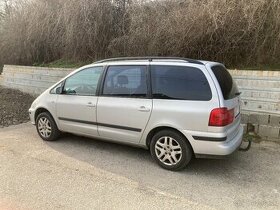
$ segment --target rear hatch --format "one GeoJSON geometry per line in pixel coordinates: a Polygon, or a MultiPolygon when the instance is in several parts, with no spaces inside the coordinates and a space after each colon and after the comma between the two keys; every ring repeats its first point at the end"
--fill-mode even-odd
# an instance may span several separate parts
{"type": "Polygon", "coordinates": [[[236,84],[232,77],[225,67],[222,65],[215,65],[211,67],[212,71],[214,74],[220,87],[217,87],[218,90],[221,94],[219,94],[220,100],[220,107],[224,107],[231,111],[232,111],[233,117],[233,122],[226,126],[227,131],[229,139],[233,138],[237,133],[241,121],[240,110],[241,101],[240,98],[240,93],[236,84]]]}

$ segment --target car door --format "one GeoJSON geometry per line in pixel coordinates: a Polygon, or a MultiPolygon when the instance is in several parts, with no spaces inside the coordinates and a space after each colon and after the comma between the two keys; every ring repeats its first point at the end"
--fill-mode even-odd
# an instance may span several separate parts
{"type": "Polygon", "coordinates": [[[121,142],[135,143],[139,142],[145,128],[150,117],[152,109],[152,99],[148,99],[147,72],[147,66],[108,66],[101,94],[98,100],[97,109],[98,132],[102,138],[110,139],[121,142]]]}
{"type": "Polygon", "coordinates": [[[56,108],[60,130],[61,129],[64,131],[79,134],[94,136],[98,136],[96,118],[96,107],[98,98],[96,94],[98,85],[101,75],[103,71],[103,67],[93,67],[84,69],[67,78],[64,83],[62,93],[58,96],[56,108]]]}

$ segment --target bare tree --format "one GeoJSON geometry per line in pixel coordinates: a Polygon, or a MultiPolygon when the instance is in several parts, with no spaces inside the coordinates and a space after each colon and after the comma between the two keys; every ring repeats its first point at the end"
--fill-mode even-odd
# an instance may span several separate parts
{"type": "Polygon", "coordinates": [[[0,0],[2,7],[0,11],[0,63],[29,64],[49,62],[60,59],[79,61],[94,60],[107,57],[122,56],[155,55],[182,56],[201,59],[207,59],[220,61],[230,65],[250,65],[279,63],[280,57],[280,0],[259,0],[255,1],[241,0],[151,0],[29,0],[0,0]]]}

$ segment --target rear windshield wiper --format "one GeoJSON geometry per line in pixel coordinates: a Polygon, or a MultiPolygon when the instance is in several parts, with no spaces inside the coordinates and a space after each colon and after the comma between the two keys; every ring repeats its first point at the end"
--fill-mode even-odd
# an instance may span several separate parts
{"type": "Polygon", "coordinates": [[[238,92],[234,94],[237,96],[241,95],[241,93],[243,92],[238,92]]]}

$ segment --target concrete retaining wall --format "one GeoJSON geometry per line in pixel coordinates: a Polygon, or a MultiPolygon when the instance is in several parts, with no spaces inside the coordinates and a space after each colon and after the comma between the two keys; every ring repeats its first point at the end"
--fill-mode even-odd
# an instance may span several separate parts
{"type": "MultiPolygon", "coordinates": [[[[280,141],[280,71],[263,71],[241,70],[229,70],[237,83],[242,94],[241,96],[242,100],[242,122],[247,130],[248,126],[250,131],[253,131],[259,135],[264,139],[280,141]]],[[[75,69],[66,69],[34,67],[5,65],[3,69],[2,80],[0,75],[0,85],[2,85],[11,88],[19,89],[22,91],[35,95],[39,94],[49,87],[74,70],[75,69]]]]}
{"type": "Polygon", "coordinates": [[[239,88],[242,93],[243,107],[241,108],[245,111],[249,111],[251,112],[253,111],[265,113],[271,113],[280,114],[280,71],[254,71],[234,70],[229,71],[233,76],[238,85],[239,88]]]}
{"type": "Polygon", "coordinates": [[[3,77],[2,85],[6,87],[18,89],[24,92],[29,93],[33,95],[38,95],[49,87],[57,82],[62,78],[75,69],[56,68],[34,67],[23,66],[19,66],[5,65],[3,69],[2,77],[3,77]]]}
{"type": "Polygon", "coordinates": [[[245,131],[245,133],[253,133],[253,135],[255,135],[259,136],[263,140],[277,141],[280,142],[280,116],[274,114],[264,113],[250,112],[242,111],[242,123],[244,127],[245,131]]]}

